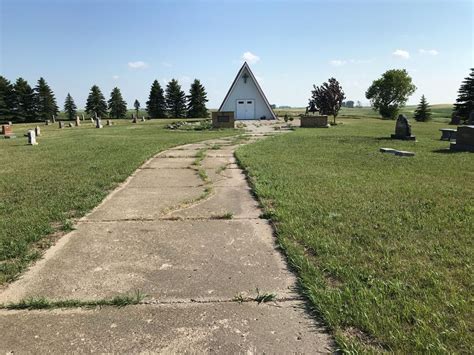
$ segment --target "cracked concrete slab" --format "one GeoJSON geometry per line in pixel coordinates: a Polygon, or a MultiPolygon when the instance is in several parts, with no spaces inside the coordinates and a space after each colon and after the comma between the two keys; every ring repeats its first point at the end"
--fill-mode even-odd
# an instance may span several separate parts
{"type": "Polygon", "coordinates": [[[174,169],[187,168],[192,165],[196,158],[168,158],[158,157],[151,160],[144,168],[161,169],[174,169]]]}
{"type": "Polygon", "coordinates": [[[217,216],[221,216],[230,213],[234,219],[251,219],[258,218],[261,214],[257,201],[253,198],[249,189],[238,187],[216,187],[212,196],[204,201],[198,203],[186,208],[171,213],[169,216],[185,218],[211,218],[217,216]]]}
{"type": "Polygon", "coordinates": [[[177,169],[161,168],[163,169],[142,169],[135,173],[134,178],[130,180],[128,187],[135,188],[150,188],[173,187],[192,187],[201,186],[203,183],[194,169],[187,168],[177,169]]]}
{"type": "Polygon", "coordinates": [[[217,353],[221,354],[254,353],[330,353],[333,345],[325,331],[306,314],[300,302],[286,302],[276,304],[232,303],[169,305],[152,306],[142,305],[120,308],[104,307],[106,308],[41,311],[16,311],[0,312],[0,353],[68,353],[72,351],[80,353],[90,352],[149,353],[217,353]]]}
{"type": "Polygon", "coordinates": [[[147,189],[131,187],[117,191],[110,200],[106,201],[100,208],[94,210],[86,219],[91,221],[114,220],[147,219],[155,219],[160,217],[171,207],[177,207],[185,201],[190,201],[198,199],[203,193],[205,189],[201,186],[197,187],[168,187],[154,188],[147,188],[147,189]]]}
{"type": "Polygon", "coordinates": [[[118,294],[132,293],[138,290],[158,300],[174,299],[232,299],[237,293],[254,294],[257,287],[263,291],[276,292],[279,297],[285,297],[292,292],[295,280],[288,270],[282,257],[275,249],[271,228],[265,220],[187,220],[183,221],[138,221],[102,223],[82,223],[70,234],[68,242],[0,295],[0,303],[19,301],[24,298],[43,296],[52,299],[98,299],[112,297],[118,294]]]}

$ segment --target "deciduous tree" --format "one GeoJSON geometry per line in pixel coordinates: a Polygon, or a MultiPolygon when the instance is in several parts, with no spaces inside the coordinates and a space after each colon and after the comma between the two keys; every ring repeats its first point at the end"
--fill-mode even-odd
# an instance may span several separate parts
{"type": "Polygon", "coordinates": [[[187,117],[192,118],[207,118],[209,114],[206,106],[206,102],[208,102],[207,95],[204,87],[197,78],[195,79],[190,88],[189,94],[187,97],[188,102],[187,109],[187,117]]]}
{"type": "Polygon", "coordinates": [[[164,96],[164,92],[161,86],[157,80],[155,80],[152,85],[150,90],[149,99],[146,103],[146,109],[150,118],[166,118],[166,102],[164,96]]]}
{"type": "Polygon", "coordinates": [[[322,115],[332,115],[334,119],[334,123],[336,122],[336,118],[342,106],[342,103],[345,98],[345,95],[341,85],[339,83],[335,78],[330,78],[327,82],[323,83],[319,88],[314,85],[313,84],[314,90],[312,91],[312,95],[310,99],[310,107],[312,102],[322,115]]]}
{"type": "Polygon", "coordinates": [[[366,92],[366,98],[370,100],[373,108],[379,112],[383,118],[395,119],[400,108],[404,106],[409,96],[415,92],[416,87],[412,82],[412,78],[410,77],[405,69],[393,69],[385,72],[382,77],[374,81],[373,82],[366,92]]]}

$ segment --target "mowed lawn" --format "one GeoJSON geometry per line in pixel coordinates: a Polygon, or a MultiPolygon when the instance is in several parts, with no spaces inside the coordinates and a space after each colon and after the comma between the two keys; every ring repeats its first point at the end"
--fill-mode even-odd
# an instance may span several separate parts
{"type": "Polygon", "coordinates": [[[424,352],[474,352],[473,315],[474,205],[474,153],[451,153],[445,150],[450,144],[439,140],[441,123],[411,123],[418,142],[386,140],[394,130],[395,122],[364,118],[343,120],[344,124],[326,129],[298,129],[294,132],[242,147],[237,152],[238,161],[247,169],[255,192],[276,227],[278,240],[299,276],[302,287],[315,311],[333,333],[340,349],[358,351],[377,351],[390,350],[403,353],[424,352]],[[417,152],[415,157],[398,157],[378,152],[380,147],[389,147],[417,152]]]}
{"type": "Polygon", "coordinates": [[[149,158],[158,152],[173,146],[224,136],[235,135],[238,131],[230,130],[195,132],[169,131],[163,127],[172,120],[155,120],[133,124],[128,121],[115,120],[116,125],[99,129],[94,128],[90,121],[85,122],[79,127],[59,129],[57,123],[51,126],[40,124],[42,135],[38,138],[39,146],[28,146],[26,137],[22,135],[35,125],[13,125],[17,138],[10,140],[0,139],[0,284],[10,281],[16,277],[32,259],[36,259],[42,250],[55,239],[50,236],[71,229],[71,220],[82,216],[98,204],[113,189],[149,158]]]}

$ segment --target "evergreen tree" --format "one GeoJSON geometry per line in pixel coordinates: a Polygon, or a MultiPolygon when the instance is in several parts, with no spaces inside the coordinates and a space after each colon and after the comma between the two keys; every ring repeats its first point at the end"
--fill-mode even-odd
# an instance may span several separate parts
{"type": "Polygon", "coordinates": [[[15,104],[14,89],[12,84],[7,79],[0,75],[0,120],[12,120],[14,116],[14,108],[15,104]]]}
{"type": "Polygon", "coordinates": [[[94,117],[96,113],[97,117],[104,117],[107,113],[107,104],[103,95],[101,91],[97,85],[93,85],[87,99],[86,106],[86,110],[85,108],[86,113],[94,117]]]}
{"type": "Polygon", "coordinates": [[[108,103],[108,107],[110,111],[110,117],[118,119],[120,118],[124,118],[127,112],[127,107],[126,103],[123,99],[122,95],[119,88],[115,87],[112,91],[108,103]]]}
{"type": "Polygon", "coordinates": [[[207,94],[204,87],[197,78],[191,85],[189,94],[187,97],[188,102],[187,111],[187,117],[192,118],[202,118],[200,117],[207,118],[208,116],[208,111],[206,107],[207,98],[207,94]]]}
{"type": "Polygon", "coordinates": [[[27,81],[22,78],[18,78],[14,85],[14,113],[12,121],[17,122],[28,122],[34,121],[36,117],[35,96],[34,90],[30,86],[27,81]]]}
{"type": "Polygon", "coordinates": [[[157,80],[155,80],[152,85],[150,90],[149,99],[146,103],[146,109],[150,118],[166,118],[166,104],[164,96],[164,92],[157,80]]]}
{"type": "Polygon", "coordinates": [[[138,118],[139,111],[140,107],[140,102],[136,99],[134,103],[134,107],[136,112],[136,117],[138,118]]]}
{"type": "Polygon", "coordinates": [[[469,76],[464,79],[458,92],[458,97],[454,106],[454,115],[459,117],[463,120],[467,122],[469,118],[470,113],[474,111],[474,68],[471,68],[471,72],[469,76]]]}
{"type": "Polygon", "coordinates": [[[49,119],[51,119],[53,115],[57,115],[59,111],[54,94],[49,86],[46,82],[44,78],[41,77],[38,81],[37,85],[35,89],[35,99],[37,115],[37,120],[43,121],[49,119]]]}
{"type": "Polygon", "coordinates": [[[68,92],[64,105],[64,111],[69,120],[74,120],[74,119],[77,114],[77,108],[71,95],[68,92]]]}
{"type": "Polygon", "coordinates": [[[180,118],[185,117],[186,113],[186,97],[185,92],[181,90],[181,86],[179,85],[177,80],[173,79],[167,84],[166,91],[166,104],[168,112],[170,117],[176,118],[180,118]]]}
{"type": "Polygon", "coordinates": [[[423,94],[420,103],[415,111],[414,115],[414,119],[419,122],[425,122],[431,119],[431,110],[428,104],[424,95],[423,94]]]}

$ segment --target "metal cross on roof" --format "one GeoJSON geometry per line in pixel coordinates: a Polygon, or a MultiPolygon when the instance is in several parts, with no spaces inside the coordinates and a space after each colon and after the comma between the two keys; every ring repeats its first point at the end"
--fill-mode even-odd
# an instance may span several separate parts
{"type": "Polygon", "coordinates": [[[243,75],[244,83],[246,83],[249,76],[247,73],[244,73],[243,75]]]}

